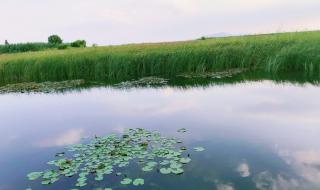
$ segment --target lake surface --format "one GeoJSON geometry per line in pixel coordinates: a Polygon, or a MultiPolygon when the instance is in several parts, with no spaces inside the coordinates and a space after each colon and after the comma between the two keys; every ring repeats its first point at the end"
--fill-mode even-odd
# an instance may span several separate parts
{"type": "MultiPolygon", "coordinates": [[[[320,189],[320,86],[308,84],[301,85],[286,83],[275,83],[268,80],[260,81],[208,86],[204,87],[182,88],[175,87],[116,89],[109,87],[98,87],[61,93],[43,94],[0,94],[0,190],[11,190],[31,188],[35,190],[72,190],[75,179],[71,178],[64,178],[52,185],[41,185],[40,181],[29,181],[25,176],[31,171],[42,171],[48,168],[46,163],[54,158],[56,153],[63,151],[65,146],[82,142],[82,138],[106,135],[113,133],[120,133],[126,128],[143,128],[149,130],[157,130],[165,136],[176,136],[182,139],[188,147],[203,146],[206,150],[202,152],[191,152],[192,162],[185,167],[185,173],[181,175],[162,175],[156,172],[145,174],[145,185],[138,188],[131,186],[115,186],[120,179],[115,177],[99,182],[94,182],[81,189],[93,189],[97,187],[115,187],[112,189],[179,190],[177,189],[192,190],[198,189],[205,190],[313,190],[320,189]],[[176,131],[181,128],[187,128],[187,133],[181,134],[176,131]]],[[[140,175],[141,171],[131,171],[132,175],[140,175]]]]}

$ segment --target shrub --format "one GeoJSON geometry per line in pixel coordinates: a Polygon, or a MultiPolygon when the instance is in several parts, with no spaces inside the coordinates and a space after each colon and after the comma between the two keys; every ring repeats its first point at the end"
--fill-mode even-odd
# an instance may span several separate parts
{"type": "Polygon", "coordinates": [[[62,44],[58,45],[57,49],[61,50],[69,48],[68,47],[68,45],[66,44],[62,44]]]}
{"type": "Polygon", "coordinates": [[[48,37],[48,43],[53,45],[57,45],[62,44],[63,41],[62,40],[58,35],[52,35],[48,37]]]}
{"type": "Polygon", "coordinates": [[[86,41],[84,40],[77,40],[71,43],[71,47],[86,47],[86,41]]]}

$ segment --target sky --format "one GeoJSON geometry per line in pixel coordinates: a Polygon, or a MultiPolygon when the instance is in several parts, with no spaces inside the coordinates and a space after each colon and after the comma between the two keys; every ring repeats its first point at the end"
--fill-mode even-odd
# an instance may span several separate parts
{"type": "Polygon", "coordinates": [[[308,30],[320,30],[320,0],[315,0],[0,0],[0,45],[7,39],[10,43],[25,42],[38,42],[47,41],[48,35],[57,34],[67,41],[73,41],[79,39],[85,39],[89,44],[108,45],[146,42],[175,41],[194,39],[204,36],[210,36],[221,33],[234,34],[251,34],[308,30]]]}

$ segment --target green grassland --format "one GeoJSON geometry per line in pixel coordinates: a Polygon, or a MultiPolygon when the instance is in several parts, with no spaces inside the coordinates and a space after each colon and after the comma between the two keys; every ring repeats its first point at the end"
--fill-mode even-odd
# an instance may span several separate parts
{"type": "Polygon", "coordinates": [[[270,73],[283,73],[296,72],[306,75],[320,76],[320,31],[315,31],[311,32],[302,32],[234,37],[218,38],[180,42],[141,44],[136,44],[117,46],[94,47],[86,48],[69,48],[65,50],[49,50],[34,52],[7,54],[0,54],[0,83],[9,83],[39,81],[56,81],[80,79],[84,79],[88,81],[105,81],[121,79],[129,79],[150,76],[173,77],[185,73],[198,73],[211,72],[239,68],[249,69],[255,71],[262,71],[270,73]]]}

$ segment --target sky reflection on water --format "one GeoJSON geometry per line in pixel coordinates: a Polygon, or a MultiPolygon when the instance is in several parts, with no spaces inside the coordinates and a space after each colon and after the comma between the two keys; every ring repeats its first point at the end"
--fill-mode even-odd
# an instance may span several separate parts
{"type": "MultiPolygon", "coordinates": [[[[154,179],[154,183],[147,185],[141,189],[193,189],[197,188],[206,189],[231,190],[239,189],[284,190],[288,189],[311,190],[320,188],[320,101],[316,101],[320,94],[319,86],[307,85],[275,84],[269,81],[263,81],[201,88],[182,89],[169,87],[154,89],[142,89],[120,90],[109,88],[94,88],[78,92],[72,92],[64,94],[12,94],[0,95],[0,128],[1,132],[0,145],[1,156],[0,161],[0,190],[11,189],[24,189],[30,184],[24,176],[31,171],[42,170],[46,168],[45,163],[53,158],[53,155],[67,145],[80,142],[83,136],[106,135],[112,132],[120,132],[125,128],[135,128],[156,129],[167,135],[178,135],[175,131],[183,126],[190,131],[181,137],[190,146],[200,145],[207,148],[203,154],[193,155],[193,161],[183,176],[179,176],[180,183],[172,179],[164,178],[154,179]]],[[[68,182],[64,181],[59,186],[67,189],[68,182]]],[[[55,187],[48,188],[37,185],[38,189],[52,189],[55,187]]]]}

